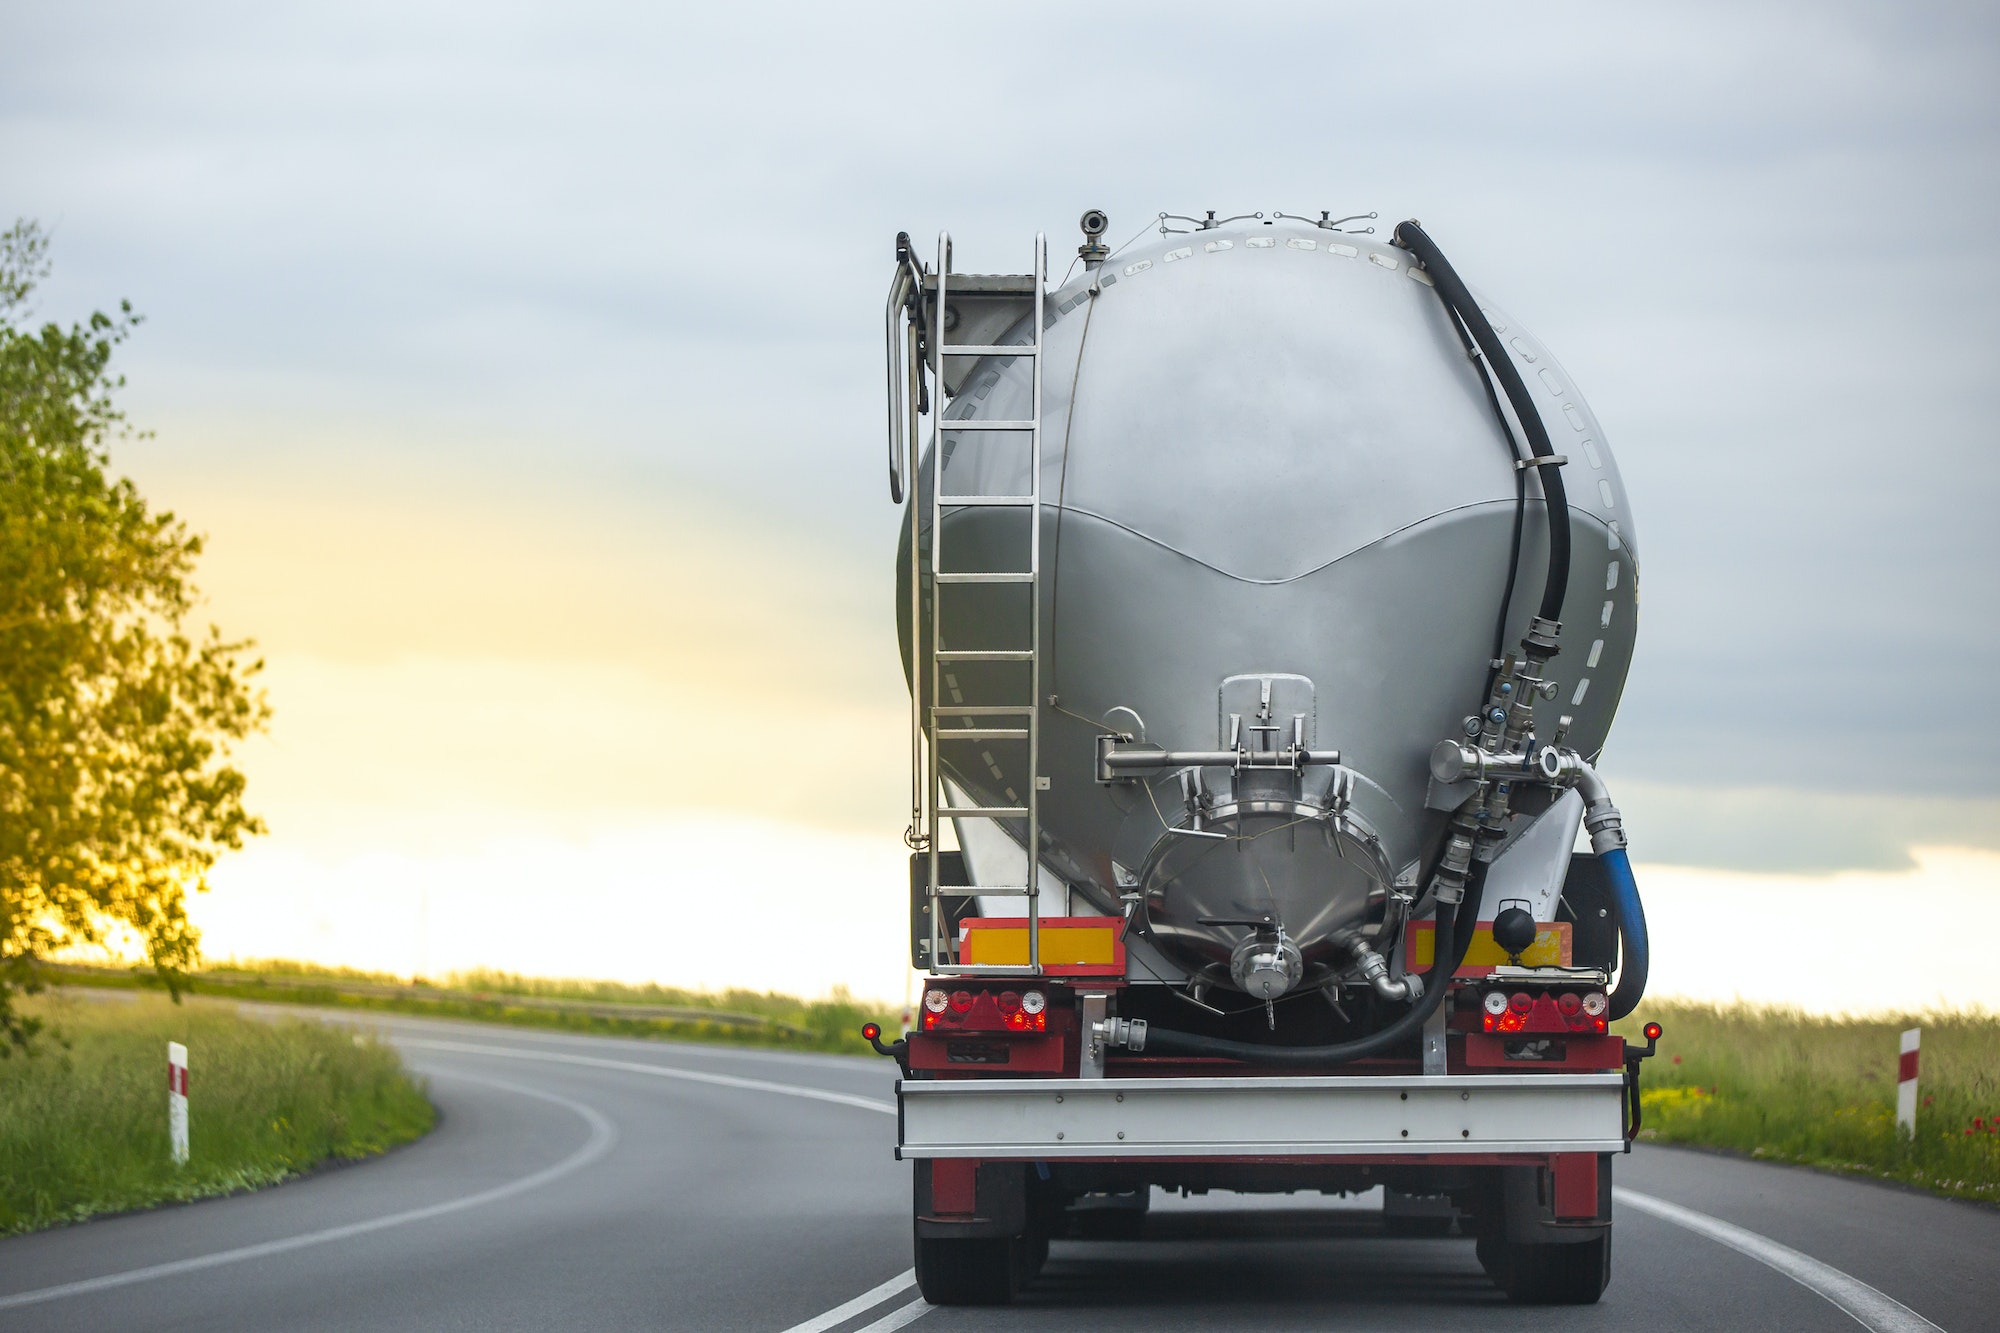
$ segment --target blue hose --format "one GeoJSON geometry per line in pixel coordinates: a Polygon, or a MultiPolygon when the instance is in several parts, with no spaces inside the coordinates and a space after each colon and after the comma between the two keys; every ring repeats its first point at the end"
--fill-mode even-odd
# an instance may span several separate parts
{"type": "Polygon", "coordinates": [[[1620,846],[1600,853],[1599,862],[1608,875],[1621,946],[1621,964],[1618,984],[1608,997],[1607,1019],[1615,1020],[1630,1014],[1642,999],[1647,981],[1649,962],[1648,933],[1642,904],[1626,850],[1620,846]]]}

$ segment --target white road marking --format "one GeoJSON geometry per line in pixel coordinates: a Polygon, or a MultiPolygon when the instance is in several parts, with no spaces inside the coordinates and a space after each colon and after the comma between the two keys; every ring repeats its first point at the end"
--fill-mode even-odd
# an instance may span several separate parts
{"type": "Polygon", "coordinates": [[[895,1116],[896,1106],[871,1098],[807,1087],[650,1064],[543,1051],[526,1051],[513,1048],[433,1039],[392,1036],[391,1040],[400,1046],[605,1069],[820,1101],[895,1116]]]}
{"type": "Polygon", "coordinates": [[[1672,1202],[1621,1187],[1613,1187],[1614,1201],[1697,1233],[1746,1254],[1815,1292],[1875,1333],[1943,1333],[1939,1327],[1877,1289],[1844,1272],[1764,1236],[1672,1202]]]}
{"type": "Polygon", "coordinates": [[[855,1331],[855,1333],[885,1333],[902,1328],[928,1313],[933,1308],[921,1298],[855,1331]]]}
{"type": "Polygon", "coordinates": [[[821,1333],[877,1305],[914,1285],[914,1270],[912,1269],[844,1303],[806,1321],[788,1328],[784,1333],[821,1333]]]}
{"type": "Polygon", "coordinates": [[[85,1295],[144,1282],[272,1256],[434,1218],[506,1199],[555,1181],[601,1159],[617,1141],[617,1130],[603,1114],[584,1104],[565,1097],[497,1080],[454,1074],[453,1076],[563,1106],[583,1119],[591,1129],[585,1145],[554,1164],[510,1182],[471,1195],[394,1214],[289,1237],[0,1297],[0,1311],[73,1296],[85,1295]]]}

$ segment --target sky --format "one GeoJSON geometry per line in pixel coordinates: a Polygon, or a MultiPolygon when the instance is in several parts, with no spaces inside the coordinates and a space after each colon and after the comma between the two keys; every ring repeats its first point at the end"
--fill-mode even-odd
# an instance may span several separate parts
{"type": "Polygon", "coordinates": [[[1610,434],[1647,554],[1638,654],[1603,768],[1627,817],[1656,929],[1655,988],[1843,1008],[2000,1001],[2000,972],[1976,943],[2000,927],[2000,766],[1967,742],[2000,637],[1994,214],[2000,188],[2000,11],[1981,5],[1186,6],[227,4],[21,6],[0,49],[0,218],[37,217],[55,241],[39,314],[69,320],[128,297],[149,321],[121,355],[130,415],[154,435],[120,445],[115,463],[210,539],[201,579],[212,620],[261,644],[275,723],[240,756],[271,834],[221,866],[195,910],[211,956],[295,956],[415,974],[472,966],[901,997],[907,706],[890,619],[895,511],[884,494],[879,323],[895,234],[952,231],[963,268],[1018,271],[1039,229],[1062,255],[1086,206],[1107,210],[1118,242],[1161,213],[1331,210],[1420,218],[1462,271],[1554,349],[1610,434]],[[1752,926],[1759,956],[1810,955],[1815,966],[1751,968],[1723,940],[1752,926]]]}

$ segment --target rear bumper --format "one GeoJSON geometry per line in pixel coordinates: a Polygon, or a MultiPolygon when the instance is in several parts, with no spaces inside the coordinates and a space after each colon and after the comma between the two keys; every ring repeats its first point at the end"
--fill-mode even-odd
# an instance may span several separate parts
{"type": "Polygon", "coordinates": [[[1624,1076],[1605,1073],[1242,1078],[905,1080],[899,1084],[899,1158],[1190,1160],[1391,1159],[1620,1152],[1624,1150],[1624,1076]]]}

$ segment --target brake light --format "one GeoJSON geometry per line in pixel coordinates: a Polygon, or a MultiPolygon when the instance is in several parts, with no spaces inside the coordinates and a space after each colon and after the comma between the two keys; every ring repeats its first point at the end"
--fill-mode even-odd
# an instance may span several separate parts
{"type": "Polygon", "coordinates": [[[927,1032],[999,1032],[1040,1033],[1048,1031],[1047,997],[1041,990],[1031,990],[1027,992],[975,990],[969,988],[954,991],[926,990],[922,1029],[927,1032]]]}
{"type": "Polygon", "coordinates": [[[1483,997],[1482,1029],[1489,1033],[1555,1033],[1602,1034],[1608,1032],[1608,1022],[1602,1015],[1605,1005],[1602,993],[1544,992],[1538,996],[1527,992],[1504,993],[1492,990],[1483,997]]]}

